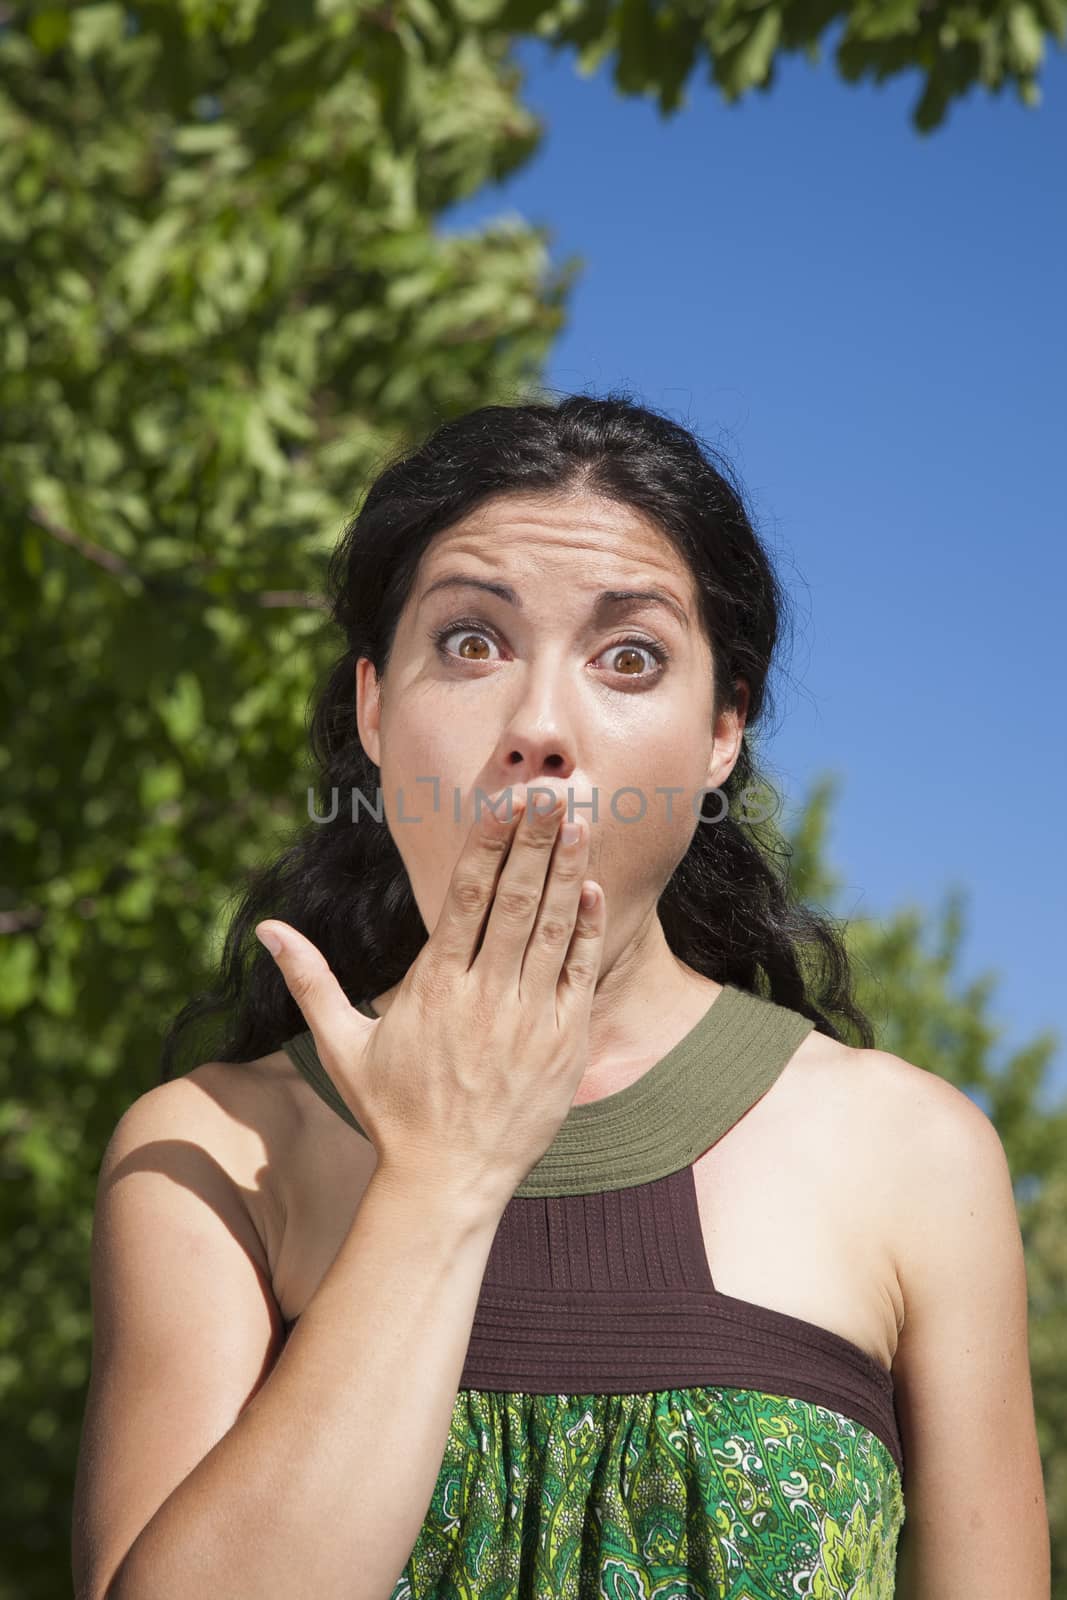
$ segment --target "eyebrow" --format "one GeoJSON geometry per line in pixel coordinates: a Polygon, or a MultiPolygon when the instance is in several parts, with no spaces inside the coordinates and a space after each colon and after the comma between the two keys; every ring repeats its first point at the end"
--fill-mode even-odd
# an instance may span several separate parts
{"type": "MultiPolygon", "coordinates": [[[[597,626],[604,625],[619,608],[625,606],[630,612],[656,607],[664,607],[673,614],[685,630],[689,630],[689,619],[684,609],[670,595],[659,589],[604,590],[596,597],[594,605],[594,619],[597,626]]],[[[428,586],[421,597],[422,602],[437,591],[455,586],[482,589],[522,611],[522,602],[514,589],[505,584],[463,575],[453,575],[440,578],[428,586]]]]}

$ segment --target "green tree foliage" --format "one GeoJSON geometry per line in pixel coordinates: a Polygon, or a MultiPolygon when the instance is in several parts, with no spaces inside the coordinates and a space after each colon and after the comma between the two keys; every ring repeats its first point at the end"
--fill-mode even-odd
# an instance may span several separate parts
{"type": "Polygon", "coordinates": [[[923,134],[941,125],[951,104],[979,84],[996,93],[1013,85],[1023,103],[1036,108],[1042,98],[1036,75],[1044,57],[1046,35],[1067,40],[1067,0],[977,0],[977,4],[943,0],[790,0],[780,3],[745,0],[618,0],[561,0],[546,9],[539,0],[512,0],[497,16],[518,31],[535,31],[555,47],[577,46],[581,71],[589,73],[610,55],[615,85],[624,93],[648,93],[666,113],[685,103],[685,85],[699,64],[729,103],[753,90],[773,88],[776,64],[783,53],[802,51],[810,62],[819,62],[823,34],[840,24],[833,52],[838,70],[845,81],[873,80],[879,83],[902,72],[919,71],[923,87],[912,113],[913,126],[923,134]]]}
{"type": "MultiPolygon", "coordinates": [[[[498,5],[497,0],[416,0],[373,7],[340,0],[150,0],[144,4],[0,6],[0,493],[5,626],[0,633],[4,864],[0,893],[0,1156],[3,1172],[0,1404],[16,1447],[0,1485],[0,1600],[47,1600],[69,1591],[70,1496],[91,1351],[87,1267],[96,1174],[109,1135],[126,1105],[157,1081],[160,1029],[211,971],[230,896],[305,815],[304,707],[331,653],[316,602],[324,562],[362,487],[393,448],[472,405],[535,393],[579,260],[551,269],[546,231],[506,217],[464,237],[434,231],[439,212],[528,161],[541,138],[508,52],[521,31],[578,47],[585,66],[615,43],[622,90],[654,89],[673,108],[695,50],[705,50],[725,93],[767,82],[776,50],[812,44],[835,13],[789,8],[498,5]]],[[[1036,1183],[1028,1215],[1039,1304],[1034,1339],[1048,1452],[1063,1415],[1052,1379],[1054,1318],[1062,1301],[1064,1185],[1049,1147],[1059,1123],[1035,1109],[1045,1041],[985,1081],[993,1041],[980,994],[954,999],[949,960],[919,955],[919,917],[862,947],[881,981],[900,1053],[992,1093],[1018,1170],[1036,1183]]],[[[838,52],[842,71],[922,65],[944,101],[973,79],[1027,88],[1044,28],[1063,30],[1064,0],[1039,5],[856,8],[838,52]]],[[[814,876],[817,854],[810,820],[800,837],[814,876]]],[[[1062,1464],[1049,1465],[1063,1507],[1062,1464]]]]}

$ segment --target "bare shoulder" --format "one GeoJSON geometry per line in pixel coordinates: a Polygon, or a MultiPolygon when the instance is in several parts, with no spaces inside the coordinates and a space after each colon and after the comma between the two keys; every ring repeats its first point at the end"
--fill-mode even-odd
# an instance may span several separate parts
{"type": "Polygon", "coordinates": [[[849,1146],[862,1150],[865,1159],[882,1150],[888,1159],[897,1156],[897,1146],[889,1127],[925,1094],[928,1080],[933,1096],[945,1090],[961,1099],[967,1099],[949,1085],[896,1056],[880,1050],[855,1047],[814,1030],[806,1036],[787,1065],[785,1076],[789,1081],[789,1114],[795,1114],[803,1101],[808,1121],[813,1113],[829,1113],[834,1120],[834,1133],[849,1136],[849,1146]]]}
{"type": "Polygon", "coordinates": [[[888,1052],[866,1051],[881,1081],[885,1137],[891,1151],[895,1199],[890,1219],[905,1314],[893,1366],[895,1402],[904,1450],[907,1515],[898,1554],[897,1579],[904,1592],[991,1596],[1011,1593],[1021,1600],[1047,1600],[1049,1593],[1049,1539],[1029,1363],[1027,1266],[1007,1154],[995,1124],[976,1102],[940,1074],[888,1052]],[[1001,1493],[995,1518],[988,1512],[988,1462],[999,1462],[1001,1493]]]}
{"type": "Polygon", "coordinates": [[[975,1101],[939,1073],[886,1050],[857,1048],[822,1039],[823,1070],[837,1083],[860,1128],[867,1127],[880,1164],[890,1211],[886,1220],[898,1222],[896,1244],[906,1252],[910,1236],[906,1228],[933,1220],[932,1208],[938,1200],[955,1205],[970,1183],[988,1176],[991,1170],[1006,1171],[1005,1154],[995,1125],[975,1101]]]}
{"type": "Polygon", "coordinates": [[[264,1098],[224,1063],[208,1063],[141,1093],[118,1118],[99,1163],[90,1255],[93,1358],[77,1465],[72,1524],[72,1564],[78,1595],[110,1594],[115,1575],[138,1535],[168,1496],[225,1434],[267,1378],[284,1344],[284,1326],[258,1221],[259,1151],[269,1142],[271,1118],[260,1113],[264,1098]]]}
{"type": "Polygon", "coordinates": [[[946,1185],[988,1176],[990,1167],[1006,1171],[1005,1153],[996,1127],[984,1110],[962,1090],[935,1071],[883,1050],[857,1051],[878,1087],[879,1106],[886,1119],[886,1134],[902,1184],[910,1186],[919,1181],[928,1197],[946,1185]]]}
{"type": "Polygon", "coordinates": [[[272,1283],[284,1235],[286,1216],[285,1178],[297,1130],[299,1099],[293,1092],[295,1073],[285,1053],[280,1050],[246,1063],[205,1061],[182,1076],[149,1092],[171,1091],[172,1103],[197,1130],[198,1139],[222,1168],[240,1200],[250,1229],[245,1238],[258,1264],[272,1283]]]}
{"type": "Polygon", "coordinates": [[[907,1120],[921,1111],[938,1119],[939,1128],[944,1131],[951,1126],[974,1132],[984,1127],[995,1135],[996,1130],[986,1113],[965,1093],[936,1071],[884,1050],[854,1050],[870,1071],[879,1074],[899,1113],[907,1120]]]}
{"type": "Polygon", "coordinates": [[[172,1190],[188,1196],[187,1205],[206,1207],[223,1226],[256,1275],[274,1322],[281,1326],[282,1310],[278,1287],[279,1265],[294,1200],[293,1171],[298,1152],[309,1137],[304,1126],[318,1114],[315,1096],[300,1094],[300,1078],[283,1050],[246,1062],[205,1061],[176,1078],[152,1086],[129,1105],[111,1134],[98,1171],[98,1195],[102,1195],[130,1172],[155,1174],[168,1180],[172,1190]]]}
{"type": "Polygon", "coordinates": [[[253,1062],[206,1061],[178,1077],[153,1086],[137,1097],[119,1118],[102,1157],[99,1184],[103,1187],[134,1168],[150,1168],[207,1197],[224,1212],[242,1248],[270,1283],[270,1263],[282,1222],[277,1169],[291,1119],[283,1072],[272,1055],[253,1062]]]}
{"type": "MultiPolygon", "coordinates": [[[[976,1102],[942,1075],[888,1051],[859,1051],[877,1089],[885,1227],[903,1303],[903,1327],[894,1368],[899,1383],[906,1384],[920,1329],[931,1325],[937,1313],[933,1309],[942,1297],[955,1293],[961,1263],[970,1259],[975,1242],[985,1238],[984,1267],[1001,1273],[1000,1284],[1011,1280],[1026,1296],[1021,1241],[1008,1156],[994,1122],[976,1102]]],[[[975,1272],[971,1281],[981,1281],[982,1272],[975,1272]]]]}
{"type": "Polygon", "coordinates": [[[904,1170],[909,1157],[920,1163],[944,1149],[949,1140],[961,1151],[968,1141],[1000,1143],[994,1124],[978,1105],[952,1083],[935,1072],[887,1051],[850,1046],[813,1031],[803,1042],[789,1066],[797,1068],[798,1085],[805,1094],[826,1094],[830,1105],[849,1110],[857,1119],[857,1134],[866,1126],[875,1134],[903,1182],[915,1175],[904,1170]]]}
{"type": "Polygon", "coordinates": [[[837,1151],[852,1150],[865,1174],[864,1191],[876,1205],[902,1294],[921,1234],[932,1224],[951,1228],[970,1186],[997,1175],[1002,1182],[1007,1170],[1004,1150],[995,1126],[985,1112],[961,1090],[940,1074],[886,1050],[854,1047],[812,1031],[790,1061],[797,1114],[802,1100],[807,1118],[817,1106],[823,1133],[834,1140],[837,1151]]]}

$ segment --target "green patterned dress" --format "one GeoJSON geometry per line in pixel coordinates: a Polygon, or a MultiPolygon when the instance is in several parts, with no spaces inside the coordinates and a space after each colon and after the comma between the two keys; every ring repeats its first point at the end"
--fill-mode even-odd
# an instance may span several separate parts
{"type": "MultiPolygon", "coordinates": [[[[490,1251],[446,1447],[429,1509],[390,1600],[807,1600],[891,1600],[904,1509],[902,1453],[891,1373],[862,1348],[824,1327],[717,1291],[712,1281],[701,1229],[692,1165],[770,1088],[813,1024],[798,1013],[727,984],[692,1031],[638,1080],[607,1098],[572,1107],[554,1142],[507,1204],[490,1251]]],[[[362,1129],[329,1079],[307,1031],[284,1045],[308,1083],[359,1133],[362,1129]]]]}

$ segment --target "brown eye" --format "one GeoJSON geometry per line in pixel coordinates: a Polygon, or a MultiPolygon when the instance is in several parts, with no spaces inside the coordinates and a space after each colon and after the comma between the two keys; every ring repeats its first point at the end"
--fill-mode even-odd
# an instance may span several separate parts
{"type": "Polygon", "coordinates": [[[450,624],[434,632],[434,642],[439,654],[446,658],[458,657],[465,660],[482,661],[493,659],[489,656],[478,652],[480,640],[483,644],[490,638],[487,632],[480,625],[461,621],[450,624]],[[446,648],[446,642],[455,635],[460,635],[462,642],[459,651],[453,651],[446,648]],[[467,648],[473,644],[474,649],[467,648]]]}
{"type": "Polygon", "coordinates": [[[626,675],[640,676],[643,664],[643,656],[648,653],[632,645],[613,647],[611,652],[614,656],[616,664],[615,669],[626,675]]]}
{"type": "MultiPolygon", "coordinates": [[[[659,679],[670,657],[667,647],[659,640],[639,637],[621,639],[607,647],[597,659],[611,658],[613,665],[609,670],[618,678],[651,683],[659,679]],[[645,658],[649,658],[654,665],[649,667],[645,658]]],[[[493,631],[476,618],[460,618],[432,631],[431,637],[439,655],[446,661],[469,661],[479,663],[494,660],[487,652],[488,646],[497,644],[493,631]],[[460,641],[458,649],[447,648],[449,641],[458,635],[460,641]]]]}
{"type": "Polygon", "coordinates": [[[613,670],[621,677],[652,680],[660,676],[669,657],[665,646],[656,641],[634,638],[619,641],[609,647],[602,653],[613,660],[613,670]],[[650,657],[655,664],[653,669],[644,667],[643,657],[650,657]]]}
{"type": "Polygon", "coordinates": [[[468,632],[463,635],[463,643],[457,653],[468,659],[485,659],[484,655],[474,654],[466,647],[473,642],[475,650],[479,649],[485,644],[484,636],[468,632]]]}

